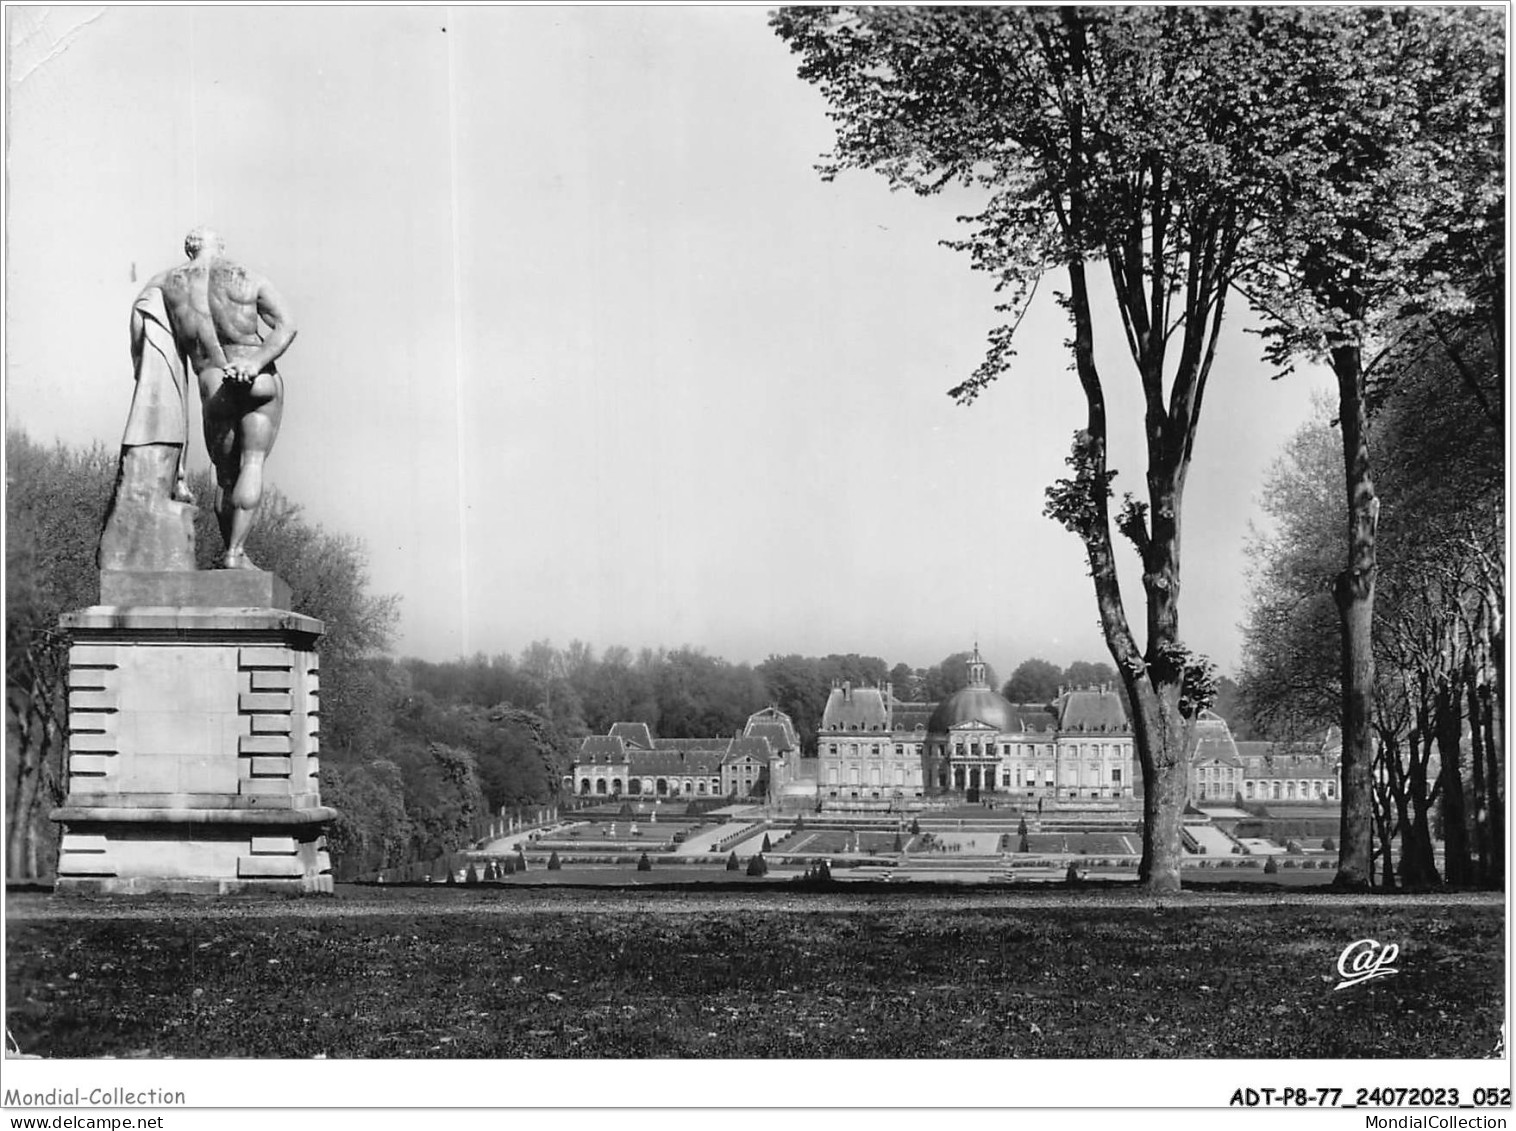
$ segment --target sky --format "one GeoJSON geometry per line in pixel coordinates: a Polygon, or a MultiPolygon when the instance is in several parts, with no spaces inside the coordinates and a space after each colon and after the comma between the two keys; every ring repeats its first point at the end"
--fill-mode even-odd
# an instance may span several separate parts
{"type": "MultiPolygon", "coordinates": [[[[944,246],[971,199],[891,193],[880,176],[858,172],[825,184],[814,169],[832,140],[824,105],[758,7],[260,8],[230,7],[8,8],[5,405],[7,423],[45,441],[118,444],[131,394],[127,313],[144,280],[181,260],[183,234],[200,222],[218,228],[232,256],[270,277],[295,312],[300,335],[283,360],[287,409],[267,477],[325,527],[364,539],[374,591],[401,596],[395,652],[434,660],[518,652],[531,641],[700,648],[738,663],[780,654],[866,653],[924,668],[977,642],[1003,679],[1025,658],[1107,660],[1080,542],[1041,513],[1085,410],[1064,344],[1069,329],[1046,286],[1023,325],[1015,366],[971,407],[946,395],[978,364],[996,318],[991,280],[944,246]]],[[[1247,534],[1266,469],[1328,381],[1311,366],[1274,381],[1239,313],[1217,352],[1186,499],[1182,636],[1235,672],[1247,599],[1247,534]]],[[[1110,307],[1100,348],[1111,402],[1116,493],[1142,490],[1140,400],[1110,307]]],[[[1142,624],[1136,569],[1124,576],[1129,616],[1142,624]]]]}

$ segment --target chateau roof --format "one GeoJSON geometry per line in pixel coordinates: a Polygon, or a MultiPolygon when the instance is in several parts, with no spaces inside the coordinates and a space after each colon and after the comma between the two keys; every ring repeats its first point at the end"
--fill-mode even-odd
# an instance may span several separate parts
{"type": "Polygon", "coordinates": [[[787,732],[782,724],[766,722],[756,724],[750,721],[744,737],[765,740],[774,750],[783,751],[795,748],[798,744],[787,732]]]}
{"type": "Polygon", "coordinates": [[[773,748],[781,751],[798,748],[799,738],[792,719],[785,713],[772,705],[756,712],[750,716],[744,729],[744,734],[759,734],[769,737],[773,748]]]}
{"type": "Polygon", "coordinates": [[[1294,744],[1252,741],[1236,744],[1245,764],[1248,777],[1263,779],[1296,779],[1302,777],[1335,776],[1339,758],[1336,751],[1324,752],[1310,744],[1294,744]]]}
{"type": "Polygon", "coordinates": [[[581,746],[579,758],[580,763],[618,763],[627,761],[627,752],[623,740],[618,736],[592,736],[584,737],[581,746]]]}
{"type": "Polygon", "coordinates": [[[934,735],[946,735],[952,727],[965,722],[980,722],[1002,733],[1017,729],[1017,714],[1012,704],[987,686],[971,686],[960,690],[938,704],[927,724],[927,732],[934,735]]]}
{"type": "Polygon", "coordinates": [[[913,732],[918,726],[925,730],[937,703],[902,702],[897,700],[892,703],[892,729],[896,731],[913,732]]]}
{"type": "Polygon", "coordinates": [[[648,749],[653,748],[654,742],[649,725],[642,722],[618,722],[613,724],[610,730],[610,735],[622,738],[628,745],[648,749]]]}
{"type": "Polygon", "coordinates": [[[684,750],[660,749],[648,751],[632,750],[629,760],[629,772],[636,775],[697,776],[714,776],[719,774],[725,750],[724,746],[721,750],[684,750]]]}
{"type": "Polygon", "coordinates": [[[766,763],[776,756],[768,740],[762,737],[746,736],[735,738],[731,741],[730,748],[723,761],[729,763],[747,757],[766,763]]]}
{"type": "Polygon", "coordinates": [[[657,751],[671,751],[684,753],[713,752],[725,753],[733,740],[729,738],[713,737],[700,737],[696,738],[670,739],[653,739],[653,749],[657,751]]]}
{"type": "Polygon", "coordinates": [[[883,691],[878,688],[844,686],[831,689],[822,717],[821,731],[883,731],[889,728],[889,715],[883,691]]]}
{"type": "Polygon", "coordinates": [[[1112,690],[1094,687],[1068,690],[1062,694],[1053,706],[1057,710],[1059,728],[1064,731],[1101,732],[1128,730],[1128,722],[1120,696],[1112,690]]]}
{"type": "Polygon", "coordinates": [[[1213,711],[1202,711],[1194,723],[1197,734],[1197,744],[1191,762],[1214,761],[1240,767],[1242,763],[1235,743],[1225,721],[1213,711]]]}
{"type": "Polygon", "coordinates": [[[1050,733],[1058,730],[1058,718],[1051,705],[1031,703],[1016,703],[1011,705],[1014,712],[1015,725],[1010,733],[1050,733]]]}

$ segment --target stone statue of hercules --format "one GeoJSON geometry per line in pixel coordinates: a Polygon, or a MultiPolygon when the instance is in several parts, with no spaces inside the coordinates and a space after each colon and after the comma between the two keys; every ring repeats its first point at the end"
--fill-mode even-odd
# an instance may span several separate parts
{"type": "MultiPolygon", "coordinates": [[[[177,344],[198,377],[202,406],[204,438],[217,478],[215,509],[225,547],[222,568],[257,569],[246,554],[245,543],[261,502],[264,462],[277,437],[284,400],[283,380],[274,365],[295,338],[296,326],[287,305],[268,280],[225,257],[223,239],[208,228],[195,228],[185,239],[186,262],[151,279],[142,292],[160,289],[177,344]],[[266,335],[260,332],[260,320],[269,327],[266,335]]],[[[133,342],[141,338],[140,316],[133,310],[133,342]]]]}

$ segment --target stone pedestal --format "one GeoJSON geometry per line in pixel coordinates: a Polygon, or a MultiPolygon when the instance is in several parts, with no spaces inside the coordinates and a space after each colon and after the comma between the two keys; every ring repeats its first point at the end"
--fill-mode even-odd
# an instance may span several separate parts
{"type": "Polygon", "coordinates": [[[101,605],[65,614],[60,623],[70,632],[68,795],[51,817],[63,824],[57,886],[59,892],[331,892],[332,881],[322,828],[337,812],[320,804],[318,777],[319,664],[315,646],[324,629],[320,621],[287,610],[288,588],[274,575],[258,571],[103,573],[101,605]]]}

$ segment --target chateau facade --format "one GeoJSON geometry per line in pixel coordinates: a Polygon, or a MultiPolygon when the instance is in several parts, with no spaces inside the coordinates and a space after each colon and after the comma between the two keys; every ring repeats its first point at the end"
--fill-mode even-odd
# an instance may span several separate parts
{"type": "Polygon", "coordinates": [[[613,725],[608,735],[586,736],[569,774],[563,778],[564,790],[581,796],[726,797],[766,800],[777,795],[798,769],[799,743],[791,718],[772,706],[750,715],[741,734],[728,738],[656,739],[646,723],[620,722],[613,725]]]}
{"type": "MultiPolygon", "coordinates": [[[[1112,687],[1063,688],[1051,703],[1011,703],[988,686],[985,665],[976,646],[969,663],[969,685],[936,704],[896,700],[890,683],[871,688],[840,681],[831,688],[821,719],[814,770],[803,760],[793,721],[775,706],[754,713],[735,737],[660,739],[645,723],[617,722],[607,734],[586,737],[562,786],[577,796],[724,797],[774,803],[782,794],[812,796],[823,806],[894,808],[936,797],[1018,804],[1135,801],[1143,789],[1132,730],[1121,697],[1112,687]]],[[[1329,740],[1316,749],[1264,742],[1235,742],[1224,719],[1207,710],[1196,721],[1197,741],[1188,770],[1188,800],[1193,803],[1251,801],[1334,802],[1340,798],[1340,748],[1329,740]]]]}
{"type": "Polygon", "coordinates": [[[1208,710],[1201,714],[1199,743],[1190,763],[1188,799],[1195,802],[1275,801],[1336,802],[1341,796],[1341,777],[1340,745],[1331,734],[1319,746],[1253,741],[1236,743],[1223,719],[1208,710]]]}
{"type": "Polygon", "coordinates": [[[1094,687],[1064,690],[1051,704],[1012,704],[987,685],[983,661],[976,647],[969,663],[970,685],[939,703],[907,703],[896,699],[888,682],[881,688],[856,687],[844,682],[831,690],[818,733],[818,799],[822,802],[900,802],[947,794],[961,794],[971,800],[1004,797],[1006,801],[1133,798],[1137,779],[1132,735],[1119,695],[1112,689],[1094,687]]]}

